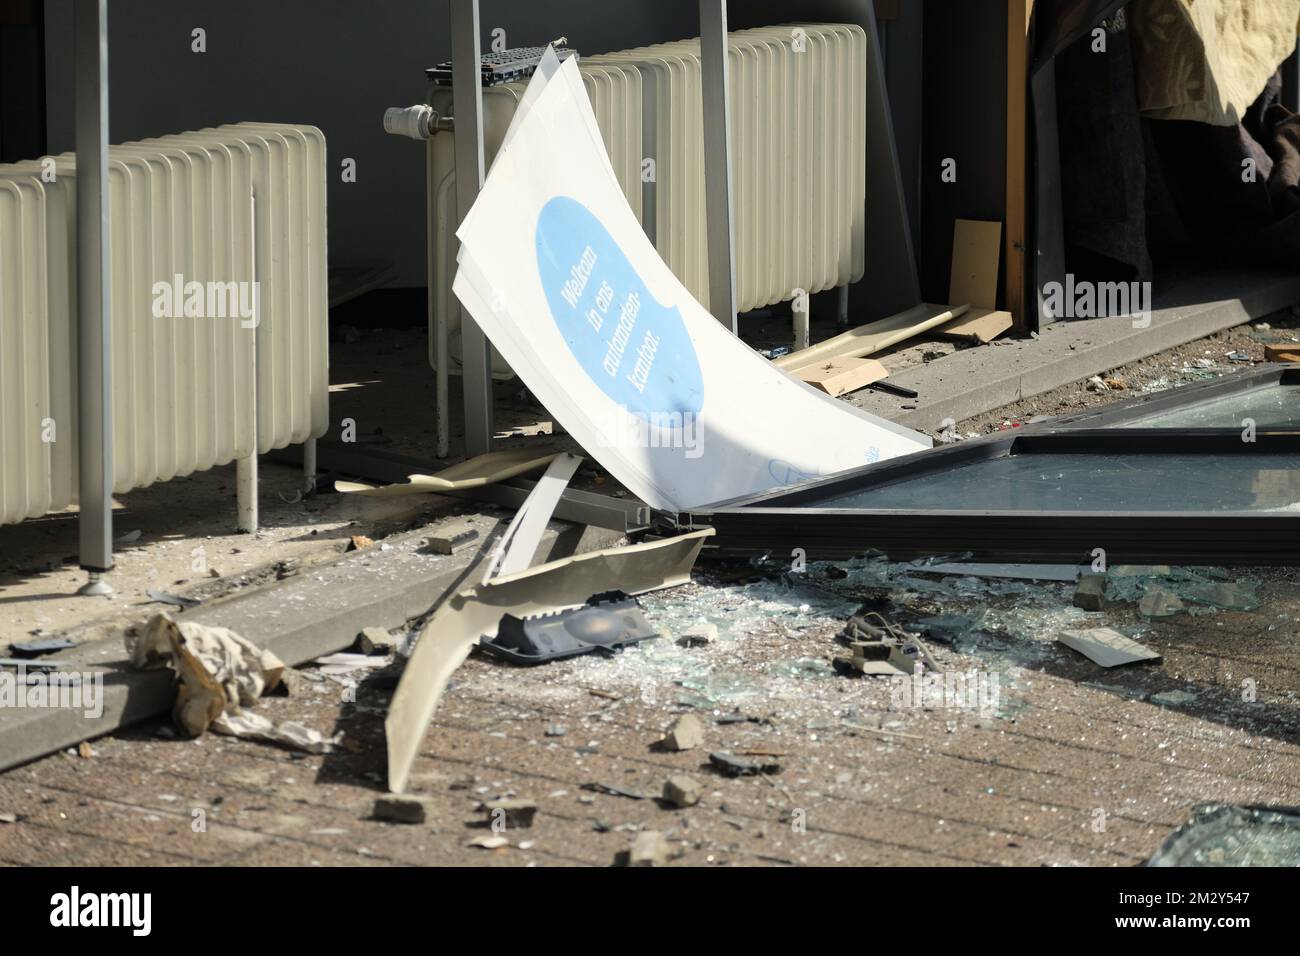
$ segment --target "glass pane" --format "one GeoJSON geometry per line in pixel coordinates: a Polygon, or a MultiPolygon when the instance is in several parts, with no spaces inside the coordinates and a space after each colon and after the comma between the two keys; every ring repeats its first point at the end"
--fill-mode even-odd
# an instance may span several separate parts
{"type": "Polygon", "coordinates": [[[1274,385],[1215,400],[1163,412],[1115,427],[1160,428],[1226,428],[1241,429],[1246,418],[1253,420],[1258,428],[1282,426],[1300,426],[1300,387],[1292,385],[1274,385]]]}
{"type": "Polygon", "coordinates": [[[1105,511],[1249,511],[1284,510],[1300,512],[1300,456],[1280,454],[1237,454],[1218,456],[1186,454],[1130,454],[1119,456],[1071,453],[1067,454],[1025,454],[983,461],[881,487],[811,502],[801,507],[817,508],[1105,511]]]}

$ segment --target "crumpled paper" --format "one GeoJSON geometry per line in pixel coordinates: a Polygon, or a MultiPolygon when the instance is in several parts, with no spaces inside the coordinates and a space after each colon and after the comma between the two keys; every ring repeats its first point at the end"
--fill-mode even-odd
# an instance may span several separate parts
{"type": "Polygon", "coordinates": [[[275,723],[262,716],[243,710],[280,684],[285,665],[273,652],[261,649],[230,629],[189,622],[176,622],[167,614],[156,614],[141,630],[128,632],[125,643],[133,666],[140,670],[170,666],[182,680],[173,709],[173,720],[193,737],[210,730],[228,735],[263,740],[314,753],[329,753],[335,741],[294,722],[275,723]]]}

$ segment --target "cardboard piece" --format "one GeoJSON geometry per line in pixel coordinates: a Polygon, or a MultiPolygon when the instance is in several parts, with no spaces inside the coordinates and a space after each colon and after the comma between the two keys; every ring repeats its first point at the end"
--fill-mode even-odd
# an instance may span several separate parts
{"type": "Polygon", "coordinates": [[[1012,328],[1014,321],[1010,312],[987,309],[972,308],[966,315],[938,329],[937,334],[945,338],[953,338],[985,344],[1012,328]]]}
{"type": "Polygon", "coordinates": [[[954,226],[953,248],[949,300],[955,303],[967,303],[974,309],[996,310],[1001,247],[1002,223],[957,219],[954,226]]]}
{"type": "Polygon", "coordinates": [[[873,359],[865,358],[840,357],[798,369],[794,373],[796,377],[833,397],[862,388],[887,377],[889,373],[883,364],[873,359]]]}
{"type": "Polygon", "coordinates": [[[1160,660],[1161,655],[1112,628],[1102,627],[1080,631],[1064,631],[1058,638],[1059,642],[1084,655],[1100,666],[1108,668],[1136,662],[1160,660]]]}

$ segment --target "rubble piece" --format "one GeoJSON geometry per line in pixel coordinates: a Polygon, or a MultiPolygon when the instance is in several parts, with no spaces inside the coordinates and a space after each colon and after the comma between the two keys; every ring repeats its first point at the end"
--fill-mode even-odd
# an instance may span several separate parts
{"type": "Polygon", "coordinates": [[[545,731],[545,737],[562,737],[566,735],[567,731],[564,725],[558,724],[552,724],[547,727],[545,731]]]}
{"type": "Polygon", "coordinates": [[[725,775],[731,777],[775,774],[780,772],[780,765],[774,761],[765,761],[758,759],[746,759],[727,752],[713,752],[708,755],[711,765],[725,775]]]}
{"type": "Polygon", "coordinates": [[[11,643],[9,649],[11,654],[16,658],[33,658],[75,647],[76,642],[63,638],[57,638],[11,643]]]}
{"type": "MultiPolygon", "coordinates": [[[[853,656],[846,669],[871,676],[896,676],[914,673],[918,661],[933,671],[940,673],[943,669],[916,635],[905,631],[874,611],[865,611],[851,617],[838,638],[852,649],[853,656]]],[[[831,662],[840,674],[846,672],[845,658],[831,662]]]]}
{"type": "Polygon", "coordinates": [[[674,640],[676,645],[687,649],[706,646],[718,639],[718,627],[713,624],[708,624],[689,632],[674,640]]]}
{"type": "Polygon", "coordinates": [[[403,824],[422,824],[427,820],[428,802],[425,798],[410,796],[388,794],[380,797],[375,801],[373,819],[403,824]]]}
{"type": "Polygon", "coordinates": [[[321,656],[314,661],[322,675],[338,677],[344,677],[349,676],[360,670],[376,670],[387,666],[386,660],[372,655],[342,652],[321,656]]]}
{"type": "Polygon", "coordinates": [[[1173,832],[1145,865],[1153,867],[1300,867],[1300,811],[1290,807],[1268,807],[1203,804],[1193,808],[1191,820],[1173,832]]]}
{"type": "Polygon", "coordinates": [[[1073,600],[1074,606],[1087,611],[1101,611],[1105,608],[1106,598],[1107,577],[1103,574],[1088,573],[1079,576],[1073,600]]]}
{"type": "Polygon", "coordinates": [[[490,452],[451,466],[431,476],[415,474],[408,476],[408,483],[376,487],[356,482],[335,481],[335,489],[341,493],[360,495],[366,497],[398,497],[407,495],[437,493],[481,487],[540,470],[549,466],[556,456],[554,454],[537,457],[535,451],[522,447],[490,452]]]}
{"type": "Polygon", "coordinates": [[[333,752],[339,741],[337,738],[327,738],[319,732],[293,721],[273,722],[261,715],[250,711],[243,711],[239,713],[226,713],[215,719],[210,726],[210,730],[230,736],[259,740],[314,754],[325,754],[333,752]]]}
{"type": "Polygon", "coordinates": [[[1120,632],[1107,627],[1076,631],[1064,631],[1058,638],[1059,642],[1082,654],[1101,666],[1108,668],[1136,662],[1161,660],[1161,655],[1120,632]]]}
{"type": "Polygon", "coordinates": [[[1164,706],[1180,707],[1189,705],[1195,702],[1197,698],[1195,694],[1177,689],[1152,694],[1149,698],[1150,702],[1164,706]]]}
{"type": "Polygon", "coordinates": [[[684,714],[677,719],[666,732],[663,741],[664,748],[673,751],[686,751],[702,746],[704,742],[704,729],[699,719],[692,714],[684,714]]]}
{"type": "Polygon", "coordinates": [[[637,601],[620,590],[595,595],[581,607],[522,617],[507,613],[501,617],[495,637],[483,639],[481,646],[488,653],[516,664],[530,666],[602,650],[610,651],[660,636],[648,622],[637,601]]]}
{"type": "Polygon", "coordinates": [[[373,539],[364,535],[355,535],[350,537],[347,551],[357,551],[372,546],[374,543],[373,539]]]}
{"type": "Polygon", "coordinates": [[[482,836],[476,837],[466,842],[465,847],[479,848],[489,850],[495,850],[509,845],[509,840],[505,837],[498,835],[493,835],[489,836],[482,836]]]}
{"type": "Polygon", "coordinates": [[[664,783],[662,799],[674,807],[683,808],[696,805],[702,796],[702,789],[699,783],[689,776],[679,774],[669,777],[664,783]]]}
{"type": "Polygon", "coordinates": [[[621,851],[615,858],[615,866],[638,867],[647,867],[662,866],[666,864],[669,850],[667,842],[662,833],[658,831],[643,831],[635,837],[629,850],[621,851]]]}
{"type": "Polygon", "coordinates": [[[0,824],[17,824],[19,817],[15,814],[5,812],[7,813],[0,813],[0,824]]]}
{"type": "Polygon", "coordinates": [[[362,630],[358,638],[358,646],[362,654],[369,655],[387,655],[393,653],[396,649],[400,639],[390,633],[387,629],[378,627],[367,627],[362,630]]]}
{"type": "Polygon", "coordinates": [[[594,595],[617,587],[632,595],[687,583],[704,540],[715,533],[711,528],[676,537],[584,553],[547,563],[507,577],[499,577],[448,597],[426,622],[394,694],[385,724],[388,756],[388,784],[393,793],[402,791],[424,736],[452,673],[481,639],[494,637],[504,613],[522,616],[581,604],[594,595]]]}
{"type": "Polygon", "coordinates": [[[638,800],[650,799],[650,795],[598,782],[589,782],[581,785],[581,789],[592,792],[638,800]]]}
{"type": "Polygon", "coordinates": [[[487,815],[489,826],[502,824],[511,829],[531,827],[538,808],[536,803],[522,799],[498,799],[479,803],[478,810],[487,815]]]}
{"type": "Polygon", "coordinates": [[[425,549],[433,554],[451,555],[471,545],[479,539],[479,532],[469,520],[467,519],[454,522],[447,522],[440,525],[427,538],[425,549]]]}
{"type": "Polygon", "coordinates": [[[1178,596],[1160,587],[1151,587],[1146,591],[1138,605],[1138,610],[1141,615],[1152,618],[1160,618],[1171,617],[1186,610],[1186,606],[1178,596]]]}
{"type": "Polygon", "coordinates": [[[146,594],[152,601],[186,609],[196,607],[202,602],[197,600],[155,589],[147,589],[146,594]]]}

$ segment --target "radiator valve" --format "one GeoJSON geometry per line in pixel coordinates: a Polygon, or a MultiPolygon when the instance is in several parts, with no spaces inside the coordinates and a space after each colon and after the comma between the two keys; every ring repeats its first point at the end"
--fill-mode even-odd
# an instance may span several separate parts
{"type": "Polygon", "coordinates": [[[385,131],[391,134],[404,136],[417,140],[427,140],[435,133],[441,130],[449,130],[454,128],[453,117],[441,114],[428,105],[421,104],[404,108],[389,108],[385,111],[383,124],[385,131]]]}

